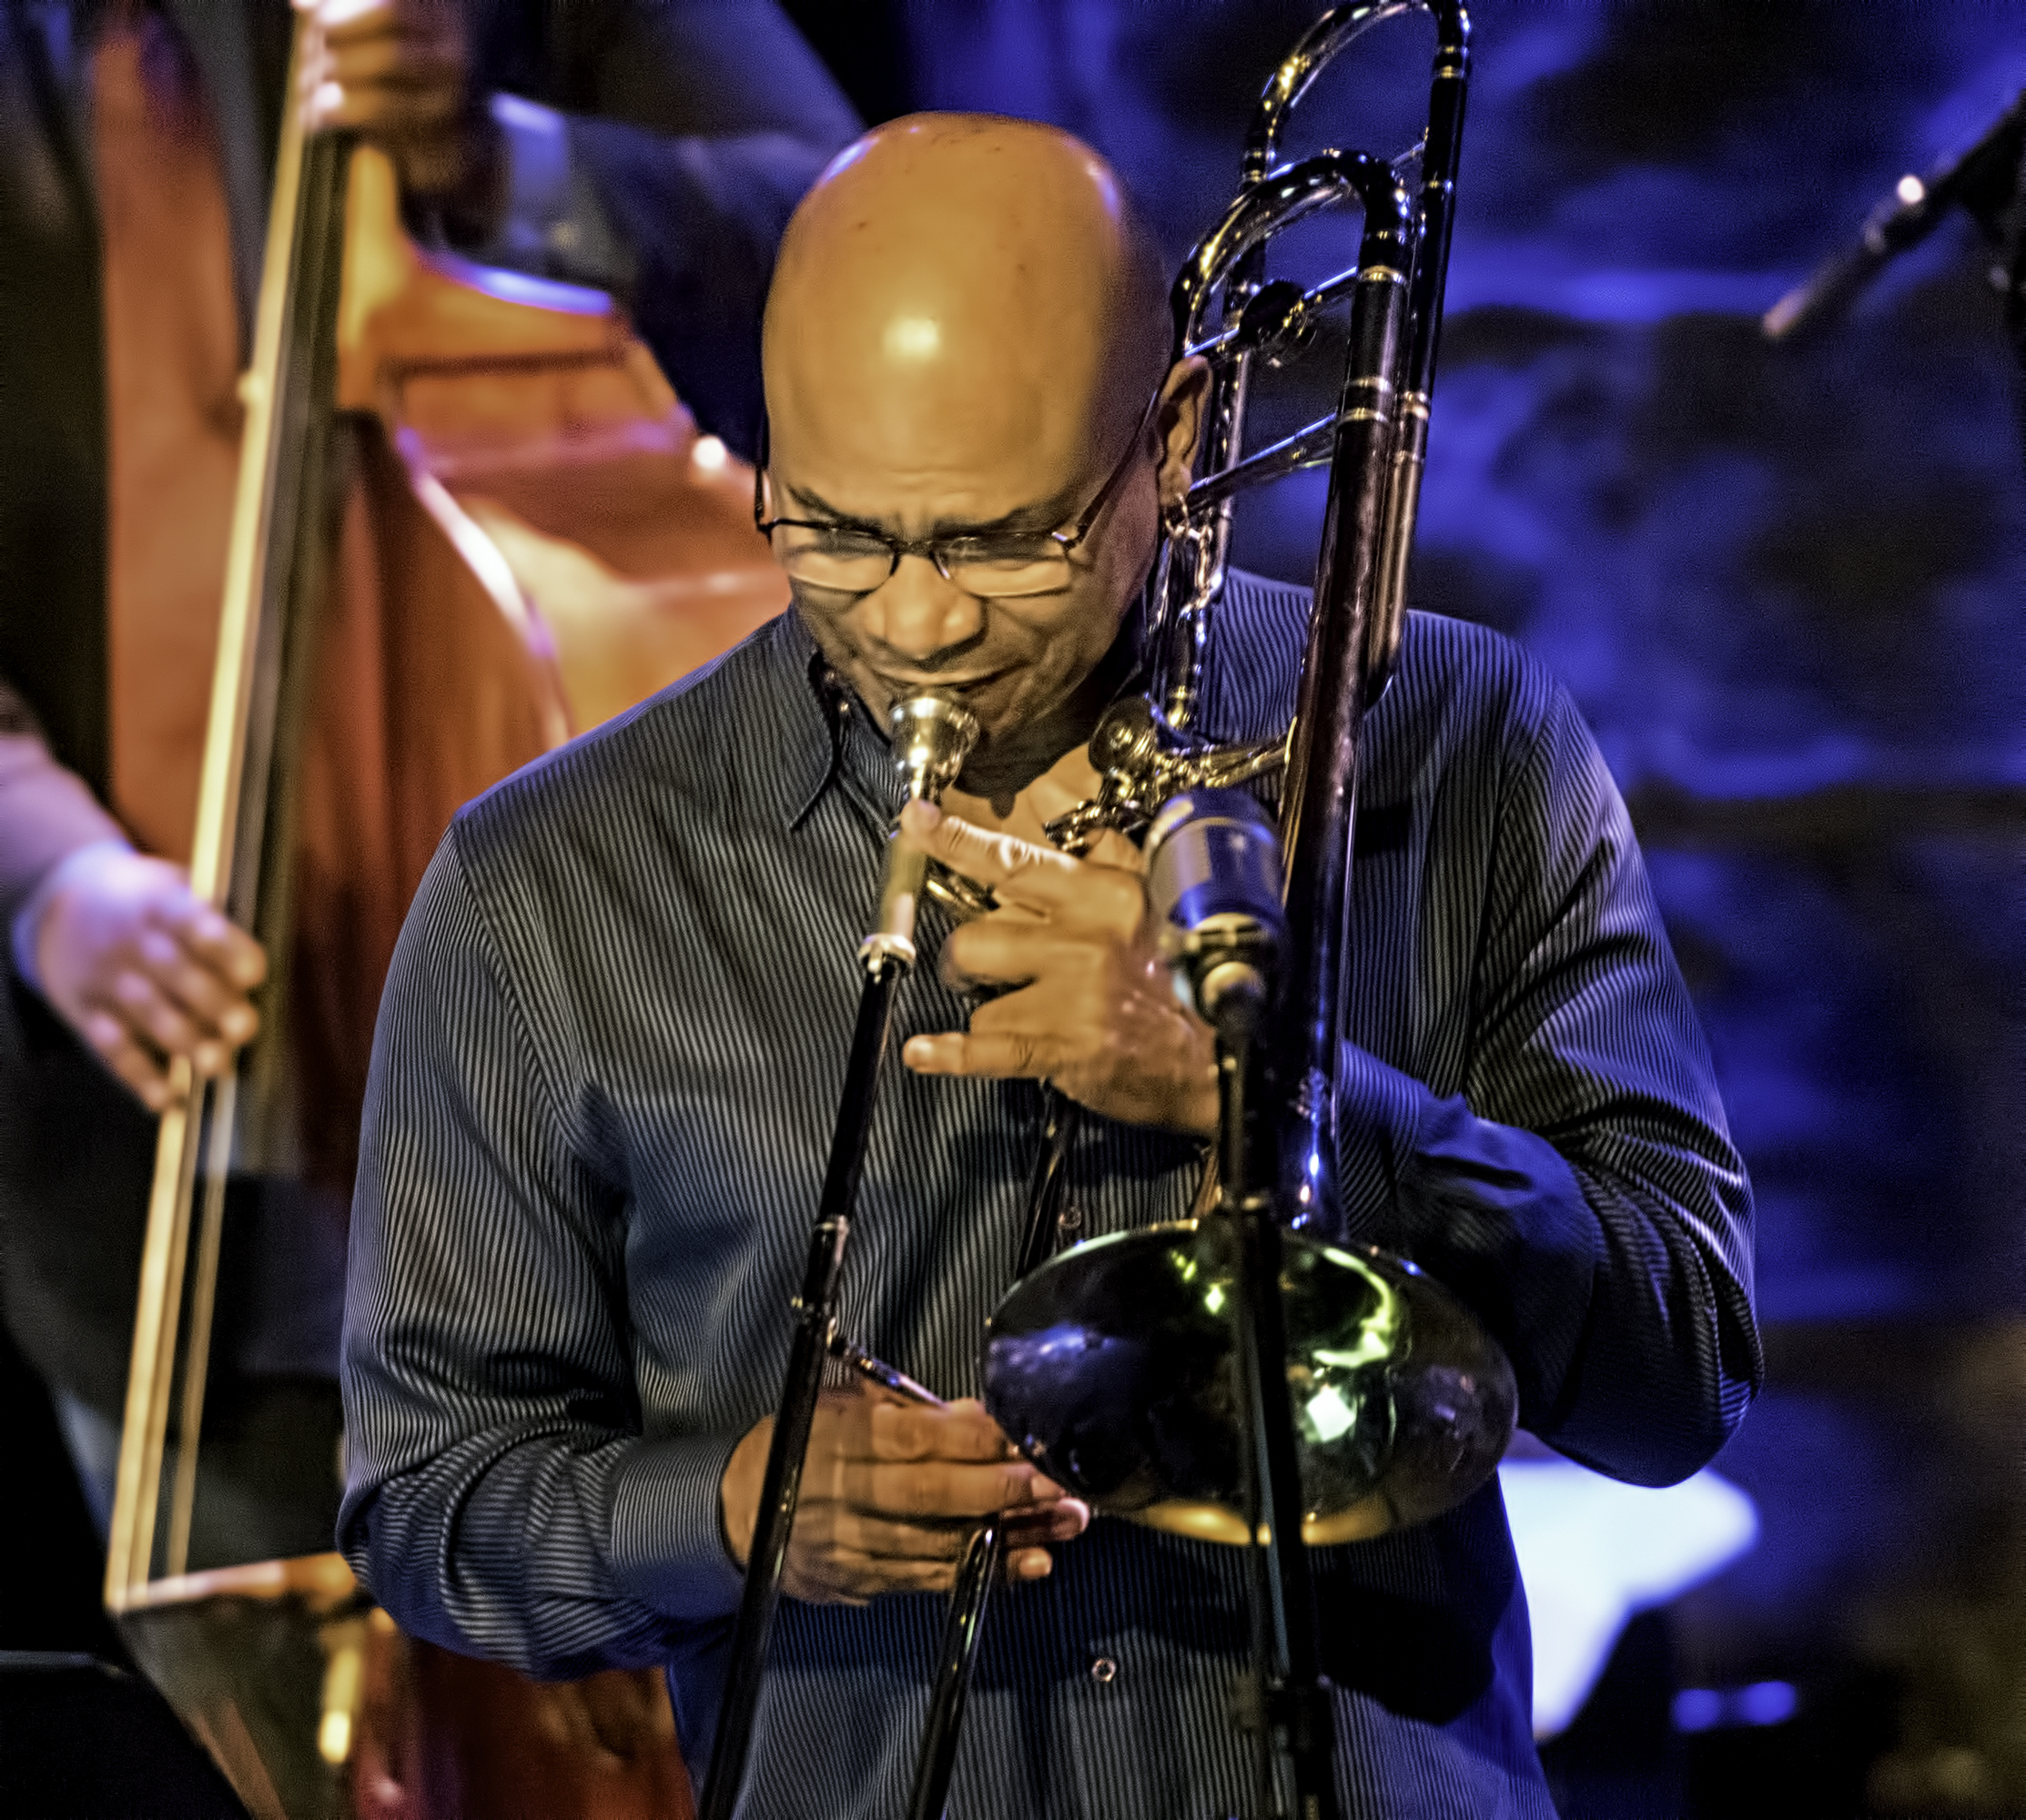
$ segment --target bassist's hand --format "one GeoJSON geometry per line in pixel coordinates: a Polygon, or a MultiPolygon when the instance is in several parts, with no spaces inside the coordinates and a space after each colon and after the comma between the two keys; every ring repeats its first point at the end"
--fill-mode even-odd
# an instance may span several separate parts
{"type": "Polygon", "coordinates": [[[461,5],[455,0],[295,0],[317,20],[322,46],[305,71],[303,104],[310,130],[349,129],[390,155],[406,194],[427,200],[473,201],[497,179],[498,136],[482,98],[469,93],[469,52],[461,5]]]}
{"type": "Polygon", "coordinates": [[[107,1067],[154,1112],[167,1103],[167,1060],[187,1056],[199,1075],[219,1074],[259,1025],[248,994],[265,977],[268,963],[259,945],[192,892],[181,868],[109,843],[83,849],[63,863],[33,935],[33,958],[42,995],[107,1067]]]}

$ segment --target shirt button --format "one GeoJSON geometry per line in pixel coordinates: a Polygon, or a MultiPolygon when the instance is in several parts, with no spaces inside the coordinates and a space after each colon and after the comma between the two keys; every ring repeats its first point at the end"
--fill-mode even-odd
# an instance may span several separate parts
{"type": "Polygon", "coordinates": [[[1089,1668],[1089,1673],[1092,1680],[1100,1684],[1109,1684],[1116,1679],[1119,1671],[1118,1662],[1108,1656],[1100,1655],[1093,1660],[1089,1668]]]}
{"type": "Polygon", "coordinates": [[[1062,1208],[1059,1214],[1057,1222],[1060,1238],[1064,1243],[1073,1245],[1079,1241],[1085,1221],[1085,1214],[1080,1208],[1072,1203],[1062,1208]]]}

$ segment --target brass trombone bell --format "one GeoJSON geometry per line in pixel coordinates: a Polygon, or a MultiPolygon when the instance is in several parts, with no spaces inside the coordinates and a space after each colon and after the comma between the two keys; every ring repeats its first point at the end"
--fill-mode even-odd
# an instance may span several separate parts
{"type": "MultiPolygon", "coordinates": [[[[983,1360],[984,1405],[1030,1461],[1095,1508],[1182,1536],[1242,1546],[1247,1541],[1243,1410],[1231,1311],[1239,1291],[1237,1235],[1229,1219],[1216,1214],[1095,1239],[1061,1254],[1015,1286],[990,1318],[983,1360]]],[[[1330,1246],[1293,1231],[1284,1234],[1281,1291],[1303,1493],[1304,1541],[1318,1547],[1363,1540],[1431,1518],[1462,1502],[1491,1477],[1514,1432],[1517,1389],[1504,1352],[1449,1293],[1412,1266],[1370,1249],[1330,1246]]]]}

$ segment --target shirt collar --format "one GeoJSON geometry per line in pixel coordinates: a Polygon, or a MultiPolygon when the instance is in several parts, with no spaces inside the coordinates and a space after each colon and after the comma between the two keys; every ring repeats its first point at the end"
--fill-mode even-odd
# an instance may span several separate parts
{"type": "Polygon", "coordinates": [[[890,820],[899,808],[901,789],[891,763],[889,744],[851,688],[833,671],[800,615],[791,607],[778,623],[777,662],[771,666],[778,709],[775,723],[782,741],[782,814],[789,828],[800,827],[827,789],[836,783],[875,818],[890,820]]]}

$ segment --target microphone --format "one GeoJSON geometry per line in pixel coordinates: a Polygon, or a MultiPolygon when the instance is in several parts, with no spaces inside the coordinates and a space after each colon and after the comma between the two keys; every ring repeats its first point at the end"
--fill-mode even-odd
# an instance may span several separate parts
{"type": "Polygon", "coordinates": [[[1868,216],[1857,239],[1826,261],[1800,286],[1778,301],[1761,318],[1762,334],[1776,343],[1845,307],[1889,260],[1927,238],[1952,206],[1960,201],[1989,233],[1997,233],[1996,217],[2019,187],[2022,151],[2026,153],[2026,89],[2021,92],[1971,148],[1926,178],[1906,175],[1868,216]]]}
{"type": "Polygon", "coordinates": [[[1205,788],[1178,794],[1157,815],[1147,838],[1149,898],[1164,925],[1163,951],[1175,962],[1187,1001],[1231,1044],[1249,1040],[1271,1000],[1275,969],[1287,935],[1282,860],[1276,830],[1262,807],[1243,791],[1205,788]]]}

